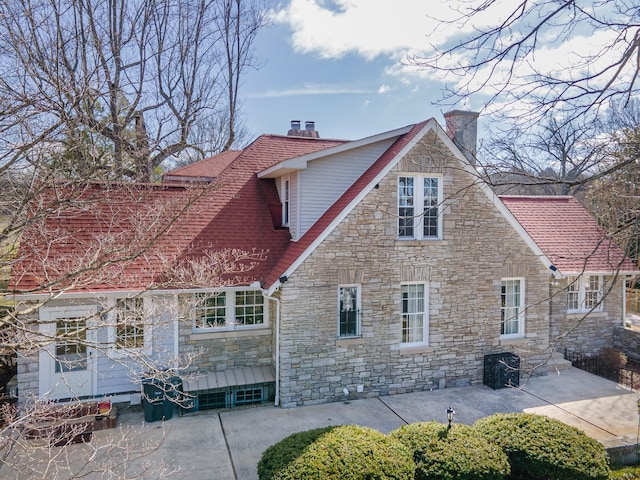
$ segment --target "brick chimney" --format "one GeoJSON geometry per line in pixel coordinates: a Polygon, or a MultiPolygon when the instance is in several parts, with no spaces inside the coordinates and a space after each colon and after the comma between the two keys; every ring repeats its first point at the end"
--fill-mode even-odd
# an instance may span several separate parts
{"type": "Polygon", "coordinates": [[[444,114],[446,125],[446,133],[453,141],[465,156],[471,165],[476,165],[477,135],[477,119],[480,113],[460,110],[453,110],[444,114]]]}
{"type": "Polygon", "coordinates": [[[306,121],[304,130],[301,129],[301,121],[297,120],[291,120],[291,127],[286,136],[292,136],[312,138],[319,138],[319,133],[315,129],[315,121],[306,121]]]}

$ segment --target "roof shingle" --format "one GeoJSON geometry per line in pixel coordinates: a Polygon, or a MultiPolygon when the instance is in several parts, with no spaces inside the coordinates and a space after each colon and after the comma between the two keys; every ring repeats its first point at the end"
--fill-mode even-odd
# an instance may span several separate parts
{"type": "Polygon", "coordinates": [[[566,196],[500,196],[501,200],[544,253],[554,264],[563,275],[576,275],[585,272],[596,273],[637,272],[637,268],[625,255],[623,251],[605,232],[588,212],[574,197],[566,196]]]}

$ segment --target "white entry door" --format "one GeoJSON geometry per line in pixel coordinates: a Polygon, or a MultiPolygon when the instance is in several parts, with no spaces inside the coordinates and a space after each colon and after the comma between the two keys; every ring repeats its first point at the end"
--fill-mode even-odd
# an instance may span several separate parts
{"type": "Polygon", "coordinates": [[[97,309],[91,306],[76,307],[42,308],[40,315],[41,326],[40,332],[49,339],[45,348],[41,350],[39,360],[39,388],[40,396],[52,399],[62,399],[86,397],[94,395],[96,378],[94,352],[91,346],[94,342],[95,336],[95,316],[97,309]]]}

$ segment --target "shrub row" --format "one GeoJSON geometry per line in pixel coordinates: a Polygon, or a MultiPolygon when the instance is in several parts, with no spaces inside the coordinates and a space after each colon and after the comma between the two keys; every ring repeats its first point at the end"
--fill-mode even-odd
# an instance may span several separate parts
{"type": "Polygon", "coordinates": [[[350,480],[404,479],[427,480],[498,480],[504,479],[561,480],[605,480],[609,478],[608,456],[603,446],[580,431],[553,419],[531,414],[497,414],[480,420],[472,426],[455,424],[450,428],[434,422],[424,422],[403,426],[387,435],[369,428],[354,426],[331,427],[296,433],[268,448],[264,453],[258,465],[259,480],[345,479],[350,480]]]}

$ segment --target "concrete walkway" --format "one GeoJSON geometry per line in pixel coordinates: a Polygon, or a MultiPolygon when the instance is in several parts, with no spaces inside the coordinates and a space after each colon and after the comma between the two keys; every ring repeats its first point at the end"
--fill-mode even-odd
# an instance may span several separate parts
{"type": "MultiPolygon", "coordinates": [[[[499,412],[529,412],[543,414],[577,427],[607,447],[636,444],[639,422],[637,404],[640,394],[623,388],[614,383],[573,368],[558,373],[530,379],[518,389],[493,390],[485,386],[454,388],[415,393],[288,409],[266,406],[218,412],[212,411],[174,417],[166,422],[144,423],[142,411],[124,411],[119,418],[120,429],[95,432],[91,444],[63,447],[71,454],[82,455],[90,449],[100,451],[101,445],[118,445],[104,450],[105,464],[119,456],[140,457],[126,459],[115,469],[130,475],[139,474],[144,478],[158,478],[157,471],[162,469],[167,478],[234,480],[257,480],[256,466],[265,448],[293,433],[323,426],[349,424],[368,426],[385,433],[407,423],[422,421],[437,421],[446,424],[446,410],[451,405],[456,411],[454,422],[470,424],[482,417],[499,412]]],[[[0,473],[1,478],[29,478],[4,476],[9,472],[5,467],[0,473]]],[[[85,478],[101,478],[105,475],[92,474],[85,478]]]]}

